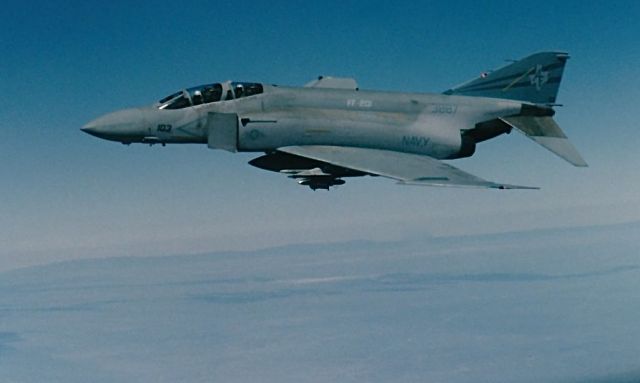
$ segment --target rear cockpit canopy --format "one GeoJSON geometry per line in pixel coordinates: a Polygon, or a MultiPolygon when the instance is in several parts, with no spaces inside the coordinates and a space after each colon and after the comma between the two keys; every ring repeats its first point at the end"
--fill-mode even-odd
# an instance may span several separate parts
{"type": "Polygon", "coordinates": [[[226,101],[255,95],[263,93],[263,85],[258,83],[238,82],[226,82],[221,84],[217,83],[197,86],[174,93],[160,100],[157,105],[158,109],[180,109],[198,105],[221,101],[226,101]]]}

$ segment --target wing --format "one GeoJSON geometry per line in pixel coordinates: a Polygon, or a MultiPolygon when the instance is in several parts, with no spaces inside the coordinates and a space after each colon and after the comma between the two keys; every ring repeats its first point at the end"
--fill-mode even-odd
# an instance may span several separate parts
{"type": "Polygon", "coordinates": [[[459,169],[427,156],[383,150],[351,147],[327,146],[290,146],[277,149],[281,152],[322,162],[363,173],[382,176],[397,180],[401,184],[437,186],[473,187],[503,189],[538,189],[531,187],[510,185],[491,182],[465,172],[459,169]]]}
{"type": "Polygon", "coordinates": [[[318,88],[346,89],[349,90],[357,90],[358,86],[356,80],[352,78],[342,78],[326,76],[319,76],[318,78],[306,84],[305,87],[318,88]]]}

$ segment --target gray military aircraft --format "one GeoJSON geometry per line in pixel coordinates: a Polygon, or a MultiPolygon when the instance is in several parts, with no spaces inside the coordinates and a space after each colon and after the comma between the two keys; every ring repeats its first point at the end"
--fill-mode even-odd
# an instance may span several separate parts
{"type": "Polygon", "coordinates": [[[247,82],[231,82],[208,84],[182,90],[163,98],[152,106],[121,110],[100,117],[86,124],[81,130],[97,137],[128,144],[202,143],[210,148],[236,152],[264,152],[248,163],[259,168],[283,173],[314,190],[344,184],[343,178],[368,175],[388,177],[402,184],[475,187],[506,189],[533,189],[529,187],[490,182],[440,161],[473,156],[477,144],[515,129],[550,151],[576,166],[588,166],[552,118],[557,94],[568,54],[559,52],[542,52],[527,57],[438,94],[404,93],[360,90],[355,80],[347,78],[320,77],[302,87],[288,87],[247,82]]]}

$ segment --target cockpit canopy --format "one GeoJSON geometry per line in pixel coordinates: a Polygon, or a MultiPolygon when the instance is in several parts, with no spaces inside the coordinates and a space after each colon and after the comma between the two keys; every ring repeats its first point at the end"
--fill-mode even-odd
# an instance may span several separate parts
{"type": "Polygon", "coordinates": [[[202,85],[186,89],[172,94],[160,100],[156,106],[160,109],[180,109],[198,105],[221,101],[225,101],[240,98],[247,97],[263,93],[263,87],[261,83],[238,82],[228,82],[224,83],[218,83],[202,85]]]}

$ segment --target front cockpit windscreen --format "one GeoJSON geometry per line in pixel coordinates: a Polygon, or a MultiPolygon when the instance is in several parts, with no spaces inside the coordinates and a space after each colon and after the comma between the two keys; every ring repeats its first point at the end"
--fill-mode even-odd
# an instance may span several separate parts
{"type": "Polygon", "coordinates": [[[221,101],[231,100],[237,98],[247,97],[258,94],[263,93],[263,86],[258,83],[233,82],[222,84],[218,83],[203,85],[186,89],[170,95],[158,101],[158,109],[180,109],[198,105],[221,101]]]}

